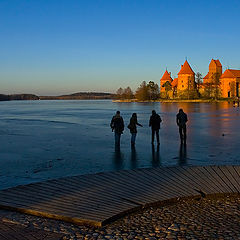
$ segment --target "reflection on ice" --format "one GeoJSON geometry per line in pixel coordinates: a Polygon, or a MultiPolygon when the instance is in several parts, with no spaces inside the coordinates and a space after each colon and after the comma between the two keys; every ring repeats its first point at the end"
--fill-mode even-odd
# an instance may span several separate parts
{"type": "Polygon", "coordinates": [[[152,144],[152,167],[159,167],[161,165],[160,152],[160,145],[157,145],[156,148],[154,144],[152,144]]]}
{"type": "Polygon", "coordinates": [[[188,164],[187,163],[187,145],[182,143],[181,141],[179,151],[179,164],[180,166],[188,164]]]}

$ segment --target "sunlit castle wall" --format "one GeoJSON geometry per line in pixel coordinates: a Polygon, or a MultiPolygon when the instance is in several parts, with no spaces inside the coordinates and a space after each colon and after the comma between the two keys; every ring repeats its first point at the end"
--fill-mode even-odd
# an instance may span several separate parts
{"type": "Polygon", "coordinates": [[[177,90],[180,91],[188,90],[192,90],[194,89],[195,75],[189,74],[180,74],[182,75],[178,75],[178,83],[177,90]]]}
{"type": "Polygon", "coordinates": [[[221,90],[222,96],[223,98],[234,97],[235,94],[233,93],[235,92],[233,88],[234,88],[234,87],[233,83],[237,80],[236,79],[230,78],[223,78],[225,79],[221,79],[221,90]]]}
{"type": "Polygon", "coordinates": [[[224,98],[239,97],[240,95],[240,70],[227,69],[222,75],[220,79],[221,85],[220,84],[222,96],[224,98]]]}

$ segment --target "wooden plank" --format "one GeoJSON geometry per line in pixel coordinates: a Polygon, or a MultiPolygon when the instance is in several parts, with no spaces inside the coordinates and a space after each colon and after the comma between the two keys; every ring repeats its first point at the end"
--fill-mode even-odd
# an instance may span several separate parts
{"type": "Polygon", "coordinates": [[[184,196],[188,196],[195,195],[195,191],[194,193],[191,189],[186,188],[181,182],[176,181],[175,176],[174,178],[173,174],[170,169],[166,168],[160,168],[158,169],[152,169],[151,172],[157,179],[162,179],[165,184],[169,187],[169,191],[170,190],[173,188],[178,191],[178,192],[183,194],[184,196]]]}
{"type": "MultiPolygon", "coordinates": [[[[124,196],[124,198],[128,198],[132,201],[140,203],[143,205],[145,204],[145,201],[153,201],[157,200],[155,199],[147,193],[147,189],[146,189],[145,185],[143,185],[141,186],[136,180],[132,174],[129,176],[126,172],[122,173],[120,173],[116,172],[116,174],[114,174],[113,173],[112,178],[108,180],[111,181],[111,179],[114,184],[118,184],[111,190],[117,193],[119,188],[121,189],[127,193],[127,192],[129,188],[132,194],[130,195],[125,194],[120,196],[124,196]]],[[[108,176],[111,177],[111,176],[112,175],[108,176]]]]}
{"type": "Polygon", "coordinates": [[[232,193],[236,193],[237,191],[236,189],[229,179],[224,172],[227,170],[223,171],[223,170],[218,167],[220,166],[211,166],[212,169],[218,174],[222,181],[225,185],[232,193]]]}
{"type": "Polygon", "coordinates": [[[212,176],[222,188],[223,188],[225,193],[232,193],[232,190],[226,183],[223,179],[221,173],[218,168],[214,168],[214,166],[210,166],[210,167],[205,168],[212,176]]]}
{"type": "MultiPolygon", "coordinates": [[[[68,195],[71,199],[71,201],[74,201],[74,197],[80,199],[84,200],[83,201],[87,200],[91,202],[91,198],[93,202],[94,201],[100,196],[102,200],[107,201],[109,198],[112,202],[112,196],[108,196],[110,195],[109,190],[106,195],[106,191],[101,191],[101,188],[98,192],[96,196],[96,194],[88,196],[89,192],[93,194],[91,190],[86,193],[85,191],[83,194],[74,192],[74,195],[71,195],[71,191],[70,193],[71,187],[69,186],[65,186],[69,191],[65,191],[66,195],[66,197],[64,194],[64,198],[60,200],[63,202],[68,195]],[[79,194],[82,195],[81,198],[79,198],[79,194]]],[[[28,192],[31,196],[31,198],[33,194],[32,193],[36,192],[39,199],[43,194],[43,196],[47,196],[46,195],[45,191],[47,191],[49,196],[49,193],[53,193],[52,192],[47,185],[47,189],[43,188],[45,189],[38,188],[38,185],[34,186],[36,187],[32,186],[31,188],[25,189],[25,191],[23,192],[27,193],[28,192]],[[40,194],[38,193],[42,193],[42,195],[40,194]]],[[[119,202],[120,205],[122,201],[123,200],[118,199],[115,198],[114,201],[119,202]]],[[[55,191],[62,192],[60,188],[61,186],[59,186],[59,189],[52,189],[55,191]]],[[[62,187],[64,187],[64,186],[63,184],[62,187]]],[[[125,189],[124,190],[125,192],[125,189]]]]}
{"type": "MultiPolygon", "coordinates": [[[[124,175],[117,176],[119,175],[117,173],[112,176],[111,178],[108,173],[107,179],[106,176],[101,176],[106,179],[103,180],[109,184],[107,185],[105,185],[104,188],[106,190],[116,197],[116,196],[120,198],[121,195],[124,194],[126,198],[131,198],[135,196],[136,194],[136,185],[133,184],[135,183],[128,184],[130,183],[126,180],[124,175]]],[[[144,204],[144,202],[138,202],[138,204],[144,204]]],[[[143,191],[142,195],[144,196],[145,194],[143,191]]],[[[148,196],[146,195],[146,197],[150,197],[148,196]]]]}
{"type": "Polygon", "coordinates": [[[184,167],[183,165],[183,167],[188,174],[190,181],[194,181],[196,183],[197,181],[198,185],[199,185],[197,190],[202,191],[207,194],[212,194],[216,193],[216,190],[210,185],[209,184],[201,175],[196,173],[196,172],[192,169],[197,167],[184,167]]]}
{"type": "MultiPolygon", "coordinates": [[[[26,191],[20,191],[20,192],[15,189],[11,191],[12,195],[14,192],[17,196],[22,195],[29,198],[34,200],[36,202],[47,201],[47,199],[56,202],[69,204],[69,201],[71,205],[75,203],[76,199],[78,205],[85,204],[86,200],[87,201],[89,206],[91,206],[91,207],[96,205],[96,201],[99,203],[97,204],[101,203],[102,205],[106,205],[108,206],[112,201],[116,202],[120,205],[124,203],[121,199],[113,198],[113,197],[103,193],[104,192],[99,192],[98,195],[94,194],[92,196],[91,191],[89,191],[90,195],[86,194],[86,191],[84,194],[80,193],[72,193],[67,194],[67,192],[62,196],[58,199],[55,195],[53,198],[49,196],[46,193],[46,189],[38,189],[38,185],[37,187],[36,185],[34,189],[31,185],[31,188],[27,189],[24,190],[26,191]]],[[[55,190],[58,191],[60,190],[55,190]]]]}
{"type": "Polygon", "coordinates": [[[110,205],[108,209],[101,208],[101,205],[99,209],[97,209],[89,208],[86,204],[86,206],[77,207],[79,206],[74,206],[71,208],[66,207],[65,205],[61,205],[49,204],[48,203],[44,204],[33,205],[29,204],[26,202],[22,202],[12,201],[8,199],[9,200],[2,200],[1,202],[2,206],[6,201],[11,205],[15,205],[22,204],[22,206],[27,208],[27,207],[35,209],[37,208],[37,209],[41,208],[45,210],[45,211],[48,209],[55,209],[61,212],[62,211],[63,212],[67,211],[71,213],[74,213],[79,212],[83,215],[88,214],[92,214],[90,213],[94,212],[94,215],[99,214],[108,216],[115,213],[117,211],[124,209],[124,210],[133,208],[133,206],[129,207],[129,205],[124,206],[114,205],[110,205]],[[117,209],[112,209],[115,207],[117,209]]]}
{"type": "MultiPolygon", "coordinates": [[[[186,191],[182,191],[182,189],[177,186],[175,185],[177,184],[171,184],[169,183],[173,180],[167,176],[166,176],[160,172],[159,171],[163,171],[166,172],[166,170],[164,170],[161,168],[162,169],[142,169],[143,172],[146,173],[146,178],[147,178],[156,185],[156,187],[160,186],[159,187],[160,190],[164,189],[164,190],[169,192],[170,193],[175,197],[185,197],[186,195],[186,191]],[[157,171],[155,170],[159,170],[157,171]]],[[[189,194],[188,192],[187,194],[189,194]]]]}
{"type": "Polygon", "coordinates": [[[113,215],[117,212],[121,211],[125,211],[129,209],[133,208],[133,206],[130,207],[130,206],[126,204],[125,206],[114,205],[114,204],[110,205],[108,209],[100,208],[98,209],[90,208],[86,205],[87,206],[80,207],[76,205],[71,207],[66,206],[65,204],[59,205],[53,204],[55,203],[48,202],[40,204],[34,205],[29,204],[26,200],[19,202],[12,200],[6,199],[8,200],[6,200],[0,202],[3,206],[4,202],[6,202],[12,206],[17,206],[21,205],[21,207],[28,208],[37,209],[37,210],[41,209],[46,212],[51,211],[56,211],[60,213],[69,213],[71,216],[77,213],[83,216],[87,217],[93,215],[91,216],[99,215],[102,217],[106,217],[106,218],[113,215]]]}
{"type": "MultiPolygon", "coordinates": [[[[144,171],[140,171],[134,172],[136,171],[131,171],[131,176],[129,173],[129,181],[133,181],[132,179],[137,182],[138,188],[144,189],[147,193],[153,197],[155,201],[160,201],[158,200],[162,198],[164,199],[169,198],[169,194],[166,190],[166,189],[162,188],[160,189],[159,187],[160,185],[159,181],[157,184],[150,180],[149,181],[149,176],[146,176],[146,173],[142,172],[144,171]]],[[[170,194],[171,198],[173,195],[174,194],[170,194]]]]}
{"type": "Polygon", "coordinates": [[[199,194],[196,190],[204,188],[204,190],[206,190],[203,185],[201,185],[197,180],[196,182],[196,177],[194,178],[192,178],[192,175],[185,169],[181,167],[175,168],[174,169],[173,167],[169,169],[174,173],[176,177],[176,181],[181,181],[185,187],[186,187],[193,190],[194,193],[195,191],[195,194],[199,194]]]}
{"type": "Polygon", "coordinates": [[[231,188],[234,193],[238,193],[239,192],[237,187],[238,185],[235,181],[235,180],[229,171],[227,167],[223,166],[217,166],[217,167],[221,172],[224,176],[223,178],[228,186],[231,188]]]}
{"type": "Polygon", "coordinates": [[[233,169],[234,167],[236,174],[237,172],[237,174],[240,179],[240,166],[233,166],[233,169]]]}
{"type": "Polygon", "coordinates": [[[238,192],[240,192],[240,178],[238,174],[237,175],[236,171],[233,166],[226,166],[224,167],[228,170],[229,174],[230,175],[231,175],[233,179],[232,181],[237,189],[238,189],[238,192]]]}
{"type": "MultiPolygon", "coordinates": [[[[95,205],[90,205],[90,207],[87,201],[86,203],[81,205],[76,203],[70,202],[72,201],[66,202],[61,202],[61,198],[57,201],[49,199],[44,200],[46,201],[36,202],[37,199],[33,198],[30,199],[22,194],[23,195],[17,195],[8,193],[10,194],[6,196],[7,195],[2,194],[2,196],[6,202],[6,200],[13,202],[12,203],[16,202],[20,202],[23,204],[33,206],[31,207],[38,206],[43,206],[46,204],[49,206],[53,206],[53,205],[57,206],[61,206],[65,208],[66,209],[70,209],[75,208],[73,209],[79,208],[83,208],[87,210],[88,209],[92,211],[92,210],[99,211],[99,207],[96,206],[99,204],[101,208],[101,211],[106,211],[107,213],[110,208],[109,206],[102,205],[101,203],[97,202],[95,202],[95,205]]],[[[111,207],[115,206],[114,205],[114,204],[120,207],[123,206],[133,207],[133,204],[128,203],[122,204],[111,202],[111,207]]],[[[2,202],[2,199],[0,199],[0,202],[2,202]]]]}
{"type": "Polygon", "coordinates": [[[224,193],[224,189],[219,186],[216,181],[210,173],[203,168],[205,167],[196,167],[195,169],[195,167],[191,169],[204,179],[208,185],[215,189],[215,193],[224,193]]]}
{"type": "Polygon", "coordinates": [[[155,196],[156,194],[158,198],[158,200],[163,193],[165,197],[169,197],[174,198],[182,196],[186,196],[187,195],[183,193],[177,189],[172,184],[170,187],[169,182],[169,178],[167,179],[165,179],[165,175],[163,178],[163,175],[156,177],[157,176],[153,174],[153,169],[149,170],[149,171],[146,169],[141,169],[141,171],[136,171],[136,174],[140,175],[141,174],[144,181],[144,182],[148,182],[148,185],[155,189],[152,191],[155,196]]]}
{"type": "Polygon", "coordinates": [[[49,218],[57,219],[65,221],[80,222],[87,222],[91,223],[91,222],[95,225],[101,225],[98,223],[100,223],[106,219],[106,216],[102,216],[94,214],[95,215],[89,214],[91,213],[86,214],[78,213],[75,211],[74,213],[70,212],[60,211],[56,209],[43,209],[36,206],[33,208],[30,206],[26,206],[19,203],[14,203],[14,205],[11,205],[11,203],[7,202],[3,205],[0,204],[0,206],[9,207],[9,209],[21,212],[23,213],[27,213],[32,215],[48,217],[49,218]]]}

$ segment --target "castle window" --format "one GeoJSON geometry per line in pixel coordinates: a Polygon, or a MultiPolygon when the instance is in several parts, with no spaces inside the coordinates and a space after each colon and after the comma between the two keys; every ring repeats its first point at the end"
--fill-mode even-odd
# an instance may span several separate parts
{"type": "Polygon", "coordinates": [[[182,82],[183,84],[183,79],[182,82]]]}
{"type": "Polygon", "coordinates": [[[182,85],[182,88],[184,88],[184,85],[182,85]]]}

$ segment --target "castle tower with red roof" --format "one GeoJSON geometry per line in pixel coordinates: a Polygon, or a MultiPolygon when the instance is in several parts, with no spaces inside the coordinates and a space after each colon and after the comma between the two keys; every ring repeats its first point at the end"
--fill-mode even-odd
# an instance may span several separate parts
{"type": "Polygon", "coordinates": [[[190,66],[187,60],[186,60],[184,64],[182,65],[181,69],[178,74],[177,88],[177,92],[187,90],[193,90],[195,87],[195,74],[191,67],[190,66]]]}
{"type": "Polygon", "coordinates": [[[160,91],[161,93],[166,91],[164,86],[163,88],[163,86],[167,81],[171,84],[173,80],[171,76],[171,73],[166,70],[161,79],[160,80],[160,91]]]}
{"type": "Polygon", "coordinates": [[[216,60],[212,59],[209,65],[209,71],[207,75],[203,78],[203,82],[204,84],[209,83],[213,83],[215,77],[221,78],[220,77],[222,74],[222,65],[218,59],[216,60]]]}

